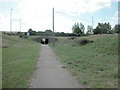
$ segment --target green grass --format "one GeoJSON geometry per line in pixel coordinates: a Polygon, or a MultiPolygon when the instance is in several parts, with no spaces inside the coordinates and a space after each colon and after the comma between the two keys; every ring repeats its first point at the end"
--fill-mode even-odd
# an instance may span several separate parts
{"type": "Polygon", "coordinates": [[[2,50],[2,81],[3,79],[2,83],[2,87],[5,88],[24,88],[28,87],[28,81],[31,76],[33,71],[35,68],[36,60],[37,62],[39,54],[40,48],[40,43],[33,42],[31,38],[26,39],[20,38],[16,36],[14,36],[2,35],[2,41],[4,49],[3,47],[2,50]]]}
{"type": "Polygon", "coordinates": [[[100,36],[90,36],[77,38],[77,40],[79,39],[86,38],[90,40],[92,40],[95,42],[87,44],[83,46],[76,45],[76,40],[69,40],[66,38],[58,38],[58,40],[55,44],[55,47],[52,47],[57,56],[59,56],[61,62],[65,64],[66,65],[68,70],[70,71],[73,76],[77,77],[78,80],[84,87],[89,88],[113,88],[118,87],[118,35],[104,35],[100,36]]]}

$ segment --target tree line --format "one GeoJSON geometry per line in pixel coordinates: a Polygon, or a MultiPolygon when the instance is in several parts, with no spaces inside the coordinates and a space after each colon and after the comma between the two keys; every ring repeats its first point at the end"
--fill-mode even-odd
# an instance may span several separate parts
{"type": "MultiPolygon", "coordinates": [[[[89,25],[87,27],[87,31],[85,34],[85,26],[81,23],[75,23],[72,27],[72,33],[57,32],[54,32],[54,35],[57,36],[67,36],[65,37],[70,36],[84,36],[88,35],[103,34],[111,34],[120,33],[120,25],[116,24],[113,29],[108,21],[108,23],[104,22],[106,23],[98,23],[98,24],[93,30],[93,27],[89,25]]],[[[27,33],[28,33],[32,36],[52,36],[53,34],[52,30],[48,29],[44,31],[36,31],[30,28],[28,31],[28,32],[23,32],[25,33],[21,32],[17,32],[17,35],[20,35],[21,33],[25,35],[27,35],[27,33]]]]}
{"type": "MultiPolygon", "coordinates": [[[[36,32],[37,31],[33,30],[30,28],[28,31],[28,33],[32,36],[53,36],[53,34],[52,30],[49,29],[44,31],[40,31],[36,32]]],[[[73,33],[69,33],[59,32],[54,32],[54,35],[57,36],[75,36],[77,35],[73,33]]],[[[25,32],[25,35],[27,35],[27,32],[25,32]]]]}
{"type": "Polygon", "coordinates": [[[106,23],[98,23],[98,24],[94,30],[93,27],[89,25],[87,27],[87,31],[85,34],[84,30],[85,32],[85,28],[83,24],[81,23],[75,23],[72,28],[74,34],[76,34],[78,36],[88,35],[93,34],[109,34],[120,33],[120,25],[116,24],[113,29],[108,21],[108,23],[104,22],[106,23]]]}

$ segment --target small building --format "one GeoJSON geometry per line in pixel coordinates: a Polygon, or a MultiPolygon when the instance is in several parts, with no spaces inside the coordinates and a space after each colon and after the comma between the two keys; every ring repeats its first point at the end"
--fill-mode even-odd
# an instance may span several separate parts
{"type": "Polygon", "coordinates": [[[28,31],[27,34],[28,38],[30,35],[30,33],[28,31]]]}

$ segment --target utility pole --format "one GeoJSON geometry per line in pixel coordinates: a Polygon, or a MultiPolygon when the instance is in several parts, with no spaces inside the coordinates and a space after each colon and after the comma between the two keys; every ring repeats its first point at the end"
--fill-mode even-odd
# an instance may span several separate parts
{"type": "MultiPolygon", "coordinates": [[[[120,0],[118,3],[118,10],[119,12],[120,10],[120,0]]],[[[120,20],[118,18],[118,26],[120,24],[120,20]]],[[[118,12],[118,17],[120,17],[120,13],[118,12]]]]}
{"type": "Polygon", "coordinates": [[[53,9],[53,47],[54,45],[54,7],[53,9]]]}
{"type": "Polygon", "coordinates": [[[92,15],[92,33],[93,35],[93,26],[94,20],[93,19],[94,19],[92,15]]]}
{"type": "Polygon", "coordinates": [[[20,31],[21,33],[21,19],[19,19],[20,31]]]}
{"type": "Polygon", "coordinates": [[[93,22],[94,24],[93,19],[93,15],[92,18],[92,29],[93,27],[93,22]]]}
{"type": "Polygon", "coordinates": [[[14,9],[11,9],[10,12],[10,31],[12,34],[12,10],[14,9]]]}

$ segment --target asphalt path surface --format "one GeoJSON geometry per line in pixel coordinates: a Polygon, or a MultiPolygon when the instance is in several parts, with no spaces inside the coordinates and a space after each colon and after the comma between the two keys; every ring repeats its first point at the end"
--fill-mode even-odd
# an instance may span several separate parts
{"type": "Polygon", "coordinates": [[[33,88],[83,88],[77,81],[75,77],[71,77],[73,76],[69,73],[69,71],[64,68],[62,68],[63,66],[59,61],[51,48],[47,45],[41,45],[41,47],[39,59],[37,63],[37,67],[36,65],[37,68],[33,73],[31,80],[31,82],[30,87],[33,88]]]}

